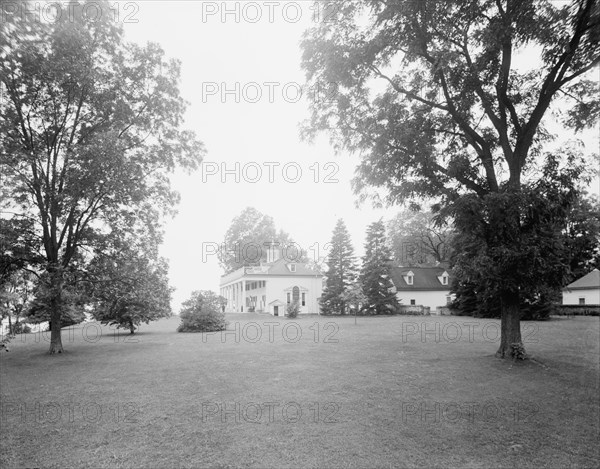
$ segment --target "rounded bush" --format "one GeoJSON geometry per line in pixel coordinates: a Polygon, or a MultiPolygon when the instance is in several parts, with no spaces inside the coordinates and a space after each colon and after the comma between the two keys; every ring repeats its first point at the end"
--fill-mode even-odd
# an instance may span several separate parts
{"type": "Polygon", "coordinates": [[[181,322],[176,332],[212,332],[225,330],[228,324],[222,311],[222,303],[223,299],[212,292],[208,291],[192,292],[192,297],[184,303],[180,314],[181,322]]]}

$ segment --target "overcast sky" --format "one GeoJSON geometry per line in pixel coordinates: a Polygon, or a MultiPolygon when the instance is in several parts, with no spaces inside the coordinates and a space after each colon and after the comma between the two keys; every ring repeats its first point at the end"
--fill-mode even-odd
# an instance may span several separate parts
{"type": "MultiPolygon", "coordinates": [[[[233,218],[249,205],[273,217],[277,228],[289,232],[300,245],[314,254],[328,242],[337,219],[343,217],[351,233],[357,254],[362,254],[365,230],[368,224],[382,217],[389,218],[401,209],[375,210],[368,204],[356,209],[350,183],[358,158],[347,155],[336,156],[325,137],[311,145],[299,139],[299,125],[308,115],[305,90],[297,96],[305,78],[300,66],[300,43],[302,32],[317,20],[326,17],[328,11],[318,11],[313,2],[256,2],[140,1],[119,4],[120,19],[125,22],[126,38],[138,42],[155,41],[161,45],[168,56],[182,60],[182,94],[189,103],[185,127],[194,130],[207,147],[204,169],[190,176],[177,174],[172,182],[182,197],[176,219],[167,220],[163,255],[169,259],[171,283],[176,289],[173,305],[176,311],[192,290],[207,289],[218,291],[221,272],[216,256],[202,256],[202,243],[221,243],[233,218]],[[232,172],[222,175],[222,164],[232,172]],[[235,182],[236,172],[242,177],[235,182]]],[[[598,149],[597,131],[586,138],[587,147],[598,149]]]]}

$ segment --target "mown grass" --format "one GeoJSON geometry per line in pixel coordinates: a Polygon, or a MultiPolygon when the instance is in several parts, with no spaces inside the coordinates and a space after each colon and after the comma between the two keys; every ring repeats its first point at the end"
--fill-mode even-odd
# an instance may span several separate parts
{"type": "Polygon", "coordinates": [[[533,361],[517,362],[495,360],[497,321],[452,317],[396,317],[354,318],[303,317],[292,320],[260,315],[229,315],[229,334],[175,333],[178,317],[145,326],[132,338],[90,325],[75,328],[63,337],[66,354],[47,356],[48,343],[30,334],[13,340],[10,352],[0,354],[0,467],[129,467],[152,468],[189,467],[537,467],[596,467],[600,456],[596,445],[599,435],[599,318],[581,317],[523,324],[525,346],[533,361]]]}

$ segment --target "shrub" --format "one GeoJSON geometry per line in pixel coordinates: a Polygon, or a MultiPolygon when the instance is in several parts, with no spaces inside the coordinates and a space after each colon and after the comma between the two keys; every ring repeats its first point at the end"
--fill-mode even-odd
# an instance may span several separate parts
{"type": "Polygon", "coordinates": [[[556,313],[558,315],[566,315],[570,316],[572,315],[595,316],[600,316],[600,305],[558,305],[556,313]]]}
{"type": "Polygon", "coordinates": [[[298,301],[295,301],[286,305],[286,317],[291,318],[296,318],[298,315],[300,308],[298,301]]]}
{"type": "Polygon", "coordinates": [[[181,322],[176,332],[212,332],[225,330],[228,324],[222,311],[223,298],[210,291],[194,291],[190,299],[183,303],[180,314],[181,322]]]}

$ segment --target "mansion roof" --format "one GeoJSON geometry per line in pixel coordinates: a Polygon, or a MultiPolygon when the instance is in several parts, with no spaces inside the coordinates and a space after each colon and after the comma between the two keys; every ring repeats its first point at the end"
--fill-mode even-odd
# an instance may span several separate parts
{"type": "Polygon", "coordinates": [[[240,278],[247,277],[284,276],[307,277],[323,277],[323,274],[317,269],[310,268],[306,263],[291,262],[281,258],[269,263],[263,263],[257,266],[242,267],[228,274],[221,276],[221,284],[240,278]]]}
{"type": "Polygon", "coordinates": [[[434,267],[392,267],[391,277],[397,291],[446,291],[450,290],[453,278],[451,270],[447,269],[442,266],[434,267]],[[448,278],[446,284],[442,283],[442,277],[445,272],[448,278]],[[407,282],[409,273],[412,273],[412,285],[407,282]]]}

